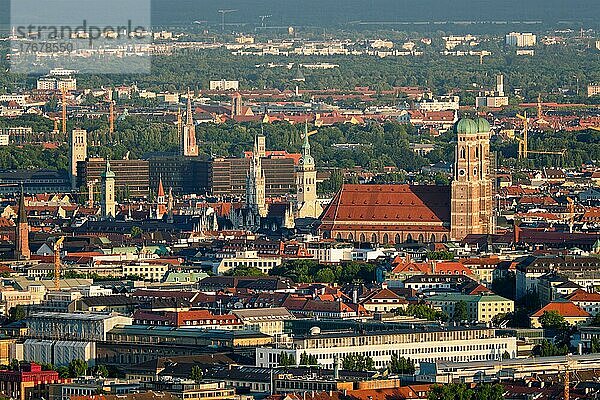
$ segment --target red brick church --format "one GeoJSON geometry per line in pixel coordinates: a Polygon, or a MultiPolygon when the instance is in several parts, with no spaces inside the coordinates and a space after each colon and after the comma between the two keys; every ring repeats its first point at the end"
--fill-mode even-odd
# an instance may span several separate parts
{"type": "Polygon", "coordinates": [[[319,229],[322,237],[355,242],[389,244],[417,241],[422,242],[436,242],[459,241],[469,234],[494,233],[492,187],[489,167],[490,159],[489,151],[490,125],[484,118],[473,119],[463,118],[456,123],[457,144],[455,150],[454,176],[451,186],[394,184],[376,185],[344,185],[323,212],[320,218],[321,222],[319,229]]]}

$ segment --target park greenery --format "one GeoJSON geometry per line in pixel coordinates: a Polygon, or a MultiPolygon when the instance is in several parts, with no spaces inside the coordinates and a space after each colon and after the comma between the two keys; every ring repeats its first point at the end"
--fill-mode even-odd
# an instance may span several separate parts
{"type": "Polygon", "coordinates": [[[313,260],[290,260],[275,268],[271,272],[272,275],[287,277],[298,283],[346,283],[361,282],[368,283],[375,281],[375,275],[376,265],[369,263],[350,262],[342,265],[322,265],[313,260]]]}
{"type": "Polygon", "coordinates": [[[569,350],[568,346],[564,343],[560,344],[556,344],[553,342],[546,339],[543,339],[540,344],[535,347],[533,351],[534,355],[542,357],[555,356],[560,356],[568,354],[569,350]]]}
{"type": "Polygon", "coordinates": [[[427,397],[428,400],[500,400],[504,399],[504,390],[502,386],[498,384],[482,384],[478,385],[474,388],[468,388],[465,384],[457,383],[450,383],[452,384],[440,385],[433,385],[427,397]]]}
{"type": "MultiPolygon", "coordinates": [[[[318,128],[318,134],[311,136],[311,151],[319,168],[331,170],[331,177],[318,185],[320,193],[333,193],[344,183],[357,183],[356,177],[345,176],[341,171],[360,166],[378,174],[374,181],[381,183],[401,183],[426,180],[439,184],[447,184],[449,179],[441,174],[430,177],[419,175],[422,167],[440,162],[453,162],[454,135],[449,133],[434,137],[426,133],[418,133],[413,126],[392,121],[382,122],[368,122],[364,125],[340,124],[318,128]],[[409,145],[416,142],[432,143],[436,148],[425,156],[415,155],[409,145]],[[383,167],[394,167],[397,172],[386,171],[383,167]],[[349,147],[334,146],[338,144],[353,144],[349,147]]],[[[120,159],[127,156],[131,159],[145,158],[153,154],[175,154],[179,145],[176,124],[158,120],[149,120],[139,116],[131,115],[118,120],[114,134],[108,133],[108,122],[102,119],[75,119],[69,122],[69,129],[79,127],[88,130],[88,155],[120,159]]],[[[196,132],[202,158],[221,156],[241,156],[243,152],[252,148],[254,135],[264,130],[268,149],[286,150],[290,152],[300,152],[302,143],[301,136],[304,127],[283,122],[262,125],[258,122],[238,123],[227,122],[222,124],[205,123],[197,126],[196,132]]],[[[0,120],[0,126],[19,126],[32,127],[34,131],[29,141],[57,141],[57,148],[34,145],[13,145],[0,148],[0,170],[40,168],[55,170],[68,170],[68,147],[62,134],[47,134],[53,128],[49,119],[39,116],[28,115],[17,118],[0,120]]],[[[530,149],[546,150],[553,149],[567,149],[565,156],[537,155],[527,162],[521,162],[521,166],[552,166],[558,163],[564,166],[574,166],[600,159],[600,132],[591,130],[577,133],[567,132],[530,132],[530,149]]],[[[499,165],[516,166],[517,145],[515,141],[497,138],[492,141],[492,151],[497,152],[499,165]]]]}
{"type": "Polygon", "coordinates": [[[411,375],[415,373],[415,365],[413,361],[409,358],[399,357],[395,354],[393,354],[388,368],[391,373],[402,374],[407,374],[411,375]]]}
{"type": "Polygon", "coordinates": [[[281,352],[279,356],[279,366],[282,367],[296,366],[296,361],[293,355],[285,352],[281,352]]]}
{"type": "Polygon", "coordinates": [[[394,312],[398,315],[407,316],[411,316],[416,318],[425,319],[431,321],[448,321],[448,316],[444,312],[435,309],[425,304],[410,304],[405,308],[399,308],[394,312]]]}
{"type": "Polygon", "coordinates": [[[366,356],[361,354],[347,354],[342,360],[342,367],[344,370],[361,372],[368,371],[372,371],[374,368],[374,361],[370,356],[366,356]]]}

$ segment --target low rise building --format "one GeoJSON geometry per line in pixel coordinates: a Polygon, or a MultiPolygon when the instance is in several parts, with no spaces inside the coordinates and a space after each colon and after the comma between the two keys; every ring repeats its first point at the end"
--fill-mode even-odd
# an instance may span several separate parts
{"type": "Polygon", "coordinates": [[[236,316],[241,322],[245,329],[252,330],[271,336],[283,334],[284,322],[295,318],[285,307],[275,307],[274,308],[254,309],[247,309],[233,310],[232,314],[236,316]]]}
{"type": "Polygon", "coordinates": [[[505,298],[500,296],[491,294],[473,295],[452,293],[450,294],[439,294],[427,298],[427,301],[433,306],[440,309],[448,315],[453,316],[455,312],[456,303],[463,302],[466,304],[467,316],[467,320],[486,323],[491,322],[494,316],[508,313],[514,311],[514,301],[505,298]]]}
{"type": "Polygon", "coordinates": [[[0,393],[7,396],[12,399],[21,400],[37,399],[48,398],[48,384],[63,382],[56,371],[43,371],[41,365],[34,363],[29,363],[21,367],[19,371],[5,370],[0,371],[0,393]]]}
{"type": "Polygon", "coordinates": [[[542,327],[540,319],[546,312],[555,312],[562,316],[567,323],[571,325],[577,325],[585,322],[592,318],[590,314],[570,301],[562,299],[557,300],[549,303],[531,315],[530,319],[532,328],[538,328],[542,327]]]}
{"type": "Polygon", "coordinates": [[[257,268],[263,273],[267,274],[274,268],[281,265],[282,261],[281,257],[271,257],[259,256],[257,251],[241,251],[236,253],[235,257],[225,258],[220,261],[218,265],[214,267],[213,272],[217,274],[223,274],[237,268],[257,268]]]}
{"type": "Polygon", "coordinates": [[[132,318],[114,314],[61,313],[45,312],[31,314],[27,319],[26,323],[29,329],[29,337],[33,338],[59,340],[103,341],[107,340],[107,333],[113,328],[118,325],[130,325],[132,322],[132,318]]]}
{"type": "Polygon", "coordinates": [[[424,362],[434,362],[443,360],[456,362],[461,361],[465,362],[502,359],[503,354],[507,353],[512,357],[516,357],[516,337],[497,337],[493,329],[453,327],[437,328],[418,327],[414,329],[401,329],[394,331],[364,332],[360,333],[335,331],[322,333],[319,328],[312,328],[310,334],[292,338],[290,347],[260,347],[256,349],[256,367],[278,367],[281,353],[292,356],[297,362],[305,352],[308,356],[314,356],[321,367],[333,369],[337,360],[342,360],[347,354],[356,354],[372,357],[375,369],[381,369],[387,367],[393,356],[409,358],[417,364],[424,362]]]}
{"type": "Polygon", "coordinates": [[[600,366],[600,360],[595,353],[586,355],[577,355],[510,359],[506,359],[495,361],[486,361],[460,362],[440,361],[433,363],[423,363],[418,377],[418,381],[444,384],[455,382],[494,382],[512,379],[520,379],[545,375],[554,375],[564,373],[565,365],[569,365],[569,370],[572,372],[597,370],[600,366]]]}

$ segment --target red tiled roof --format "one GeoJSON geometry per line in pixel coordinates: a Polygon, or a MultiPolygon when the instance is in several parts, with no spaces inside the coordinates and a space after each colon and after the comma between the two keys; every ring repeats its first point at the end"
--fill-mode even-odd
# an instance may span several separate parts
{"type": "Polygon", "coordinates": [[[581,289],[577,289],[567,297],[571,302],[600,302],[600,293],[594,292],[588,292],[581,289]]]}
{"type": "Polygon", "coordinates": [[[367,185],[349,184],[343,186],[322,214],[321,219],[324,224],[336,224],[350,222],[354,225],[360,221],[365,221],[365,225],[370,225],[369,222],[385,222],[389,224],[413,224],[417,226],[422,225],[428,230],[443,223],[448,223],[450,219],[450,188],[446,186],[407,185],[367,185]],[[434,225],[425,227],[426,222],[434,225]]]}
{"type": "Polygon", "coordinates": [[[532,317],[540,317],[547,311],[549,312],[554,311],[558,313],[564,317],[590,317],[589,313],[579,307],[571,301],[555,301],[549,303],[533,314],[532,317]]]}

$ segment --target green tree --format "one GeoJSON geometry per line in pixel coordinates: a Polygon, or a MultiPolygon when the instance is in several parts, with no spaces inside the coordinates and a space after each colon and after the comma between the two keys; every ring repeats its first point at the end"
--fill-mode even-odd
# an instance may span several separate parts
{"type": "Polygon", "coordinates": [[[324,283],[333,283],[335,280],[335,273],[330,269],[332,268],[325,268],[318,270],[315,277],[317,282],[324,283]]]}
{"type": "Polygon", "coordinates": [[[556,311],[544,311],[543,315],[539,317],[539,322],[544,329],[564,330],[568,328],[568,324],[565,320],[563,316],[556,311]]]}
{"type": "MultiPolygon", "coordinates": [[[[282,367],[295,366],[296,362],[294,356],[285,352],[281,352],[279,356],[279,366],[282,367]]],[[[301,358],[301,363],[302,361],[302,356],[301,358]]]]}
{"type": "Polygon", "coordinates": [[[402,357],[398,358],[397,354],[393,354],[390,361],[389,368],[390,372],[398,374],[415,374],[415,365],[413,361],[409,358],[402,357]]]}
{"type": "Polygon", "coordinates": [[[86,375],[88,367],[88,363],[83,360],[79,359],[75,359],[70,362],[68,366],[69,376],[73,378],[82,376],[86,375]]]}
{"type": "Polygon", "coordinates": [[[193,380],[197,382],[198,382],[202,381],[203,377],[203,372],[201,367],[197,365],[193,365],[195,366],[192,366],[189,377],[189,379],[193,380]]]}
{"type": "Polygon", "coordinates": [[[104,365],[98,365],[93,368],[93,374],[94,376],[107,377],[109,376],[109,372],[108,368],[104,365]]]}
{"type": "Polygon", "coordinates": [[[131,238],[137,238],[141,237],[143,232],[141,228],[137,226],[132,226],[130,233],[131,238]]]}
{"type": "Polygon", "coordinates": [[[231,276],[242,277],[263,277],[267,276],[266,274],[262,272],[259,268],[256,267],[240,266],[232,270],[227,272],[225,275],[231,276]]]}
{"type": "Polygon", "coordinates": [[[353,355],[346,355],[342,361],[342,365],[343,369],[351,371],[369,371],[373,370],[374,366],[374,361],[370,356],[366,356],[359,354],[355,354],[353,355]]]}
{"type": "Polygon", "coordinates": [[[412,316],[416,318],[425,319],[431,321],[448,321],[448,315],[427,305],[423,304],[410,304],[404,309],[400,308],[396,310],[396,315],[401,315],[412,316]]]}
{"type": "Polygon", "coordinates": [[[467,303],[463,300],[461,300],[455,303],[452,319],[452,320],[458,322],[467,320],[469,316],[468,315],[468,308],[467,303]]]}
{"type": "Polygon", "coordinates": [[[9,366],[9,369],[13,371],[19,371],[20,369],[20,364],[19,360],[15,359],[12,359],[9,366]]]}
{"type": "Polygon", "coordinates": [[[545,339],[544,338],[539,345],[534,348],[533,353],[536,355],[543,357],[565,355],[569,353],[568,345],[564,344],[560,347],[553,343],[545,339]]]}
{"type": "Polygon", "coordinates": [[[489,384],[481,384],[472,389],[463,384],[450,383],[452,384],[440,385],[434,385],[432,386],[428,395],[428,400],[503,400],[504,388],[498,384],[493,385],[489,384]]]}
{"type": "Polygon", "coordinates": [[[594,337],[591,339],[590,348],[590,352],[593,353],[600,353],[600,339],[596,337],[594,337]]]}
{"type": "Polygon", "coordinates": [[[20,305],[16,305],[9,310],[9,319],[12,323],[13,322],[19,321],[25,319],[27,316],[26,311],[24,306],[20,305]]]}

